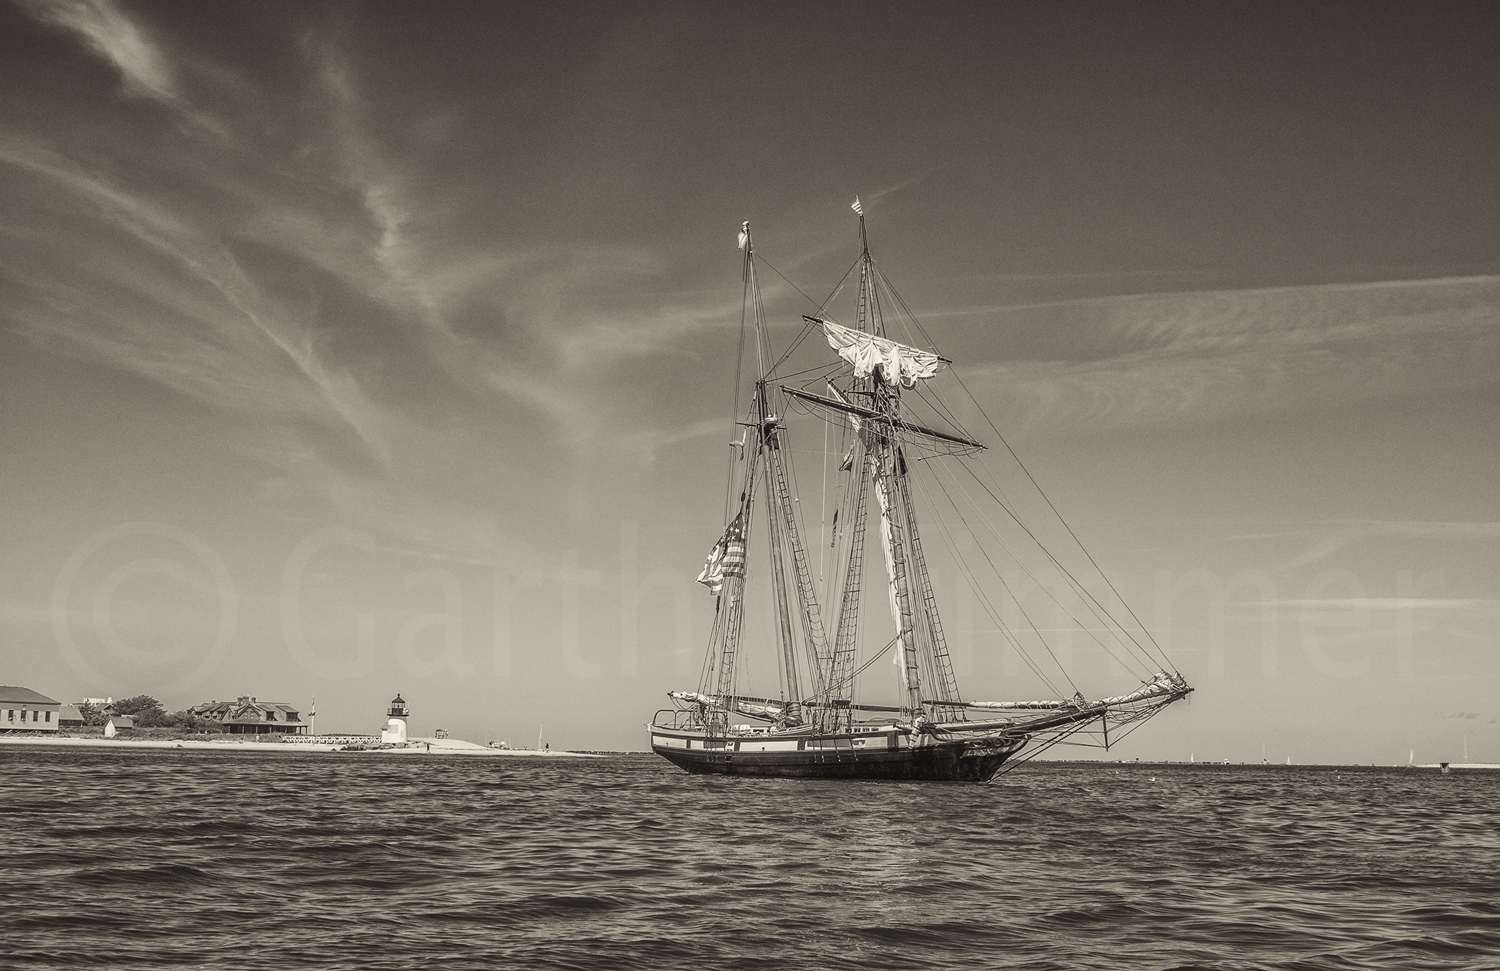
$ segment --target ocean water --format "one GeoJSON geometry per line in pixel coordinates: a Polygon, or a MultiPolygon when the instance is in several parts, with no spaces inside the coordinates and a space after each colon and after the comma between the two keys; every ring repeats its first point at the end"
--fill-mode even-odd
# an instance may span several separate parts
{"type": "Polygon", "coordinates": [[[731,779],[689,776],[646,754],[579,760],[0,748],[0,965],[7,969],[298,968],[337,969],[990,969],[1492,969],[1500,967],[1500,774],[1383,769],[1031,763],[987,786],[731,779]]]}

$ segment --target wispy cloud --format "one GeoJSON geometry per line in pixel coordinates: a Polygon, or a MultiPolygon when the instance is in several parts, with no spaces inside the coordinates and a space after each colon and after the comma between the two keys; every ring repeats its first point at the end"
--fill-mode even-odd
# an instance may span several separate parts
{"type": "Polygon", "coordinates": [[[357,76],[338,48],[329,43],[309,43],[304,46],[325,91],[332,97],[329,117],[336,154],[342,169],[333,176],[344,181],[357,193],[378,234],[374,244],[373,257],[384,271],[389,291],[387,298],[406,299],[421,310],[421,323],[441,327],[445,325],[437,300],[424,281],[422,259],[405,232],[418,203],[407,197],[399,171],[369,132],[367,121],[370,110],[360,92],[357,76]]]}
{"type": "Polygon", "coordinates": [[[21,0],[22,4],[39,19],[74,32],[81,36],[92,50],[120,72],[125,90],[130,94],[169,103],[178,101],[173,72],[167,61],[140,25],[131,20],[117,5],[109,0],[21,0]]]}
{"type": "MultiPolygon", "coordinates": [[[[688,424],[665,429],[643,428],[628,432],[620,437],[619,445],[630,452],[644,457],[646,461],[652,461],[660,449],[676,444],[714,436],[723,433],[725,426],[724,421],[716,419],[705,419],[688,424]]],[[[726,445],[734,444],[726,439],[726,445]]]]}
{"type": "Polygon", "coordinates": [[[1395,610],[1494,611],[1500,608],[1500,600],[1478,599],[1463,599],[1380,597],[1368,598],[1286,599],[1257,602],[1264,606],[1281,606],[1336,610],[1395,610]]]}
{"type": "MultiPolygon", "coordinates": [[[[544,503],[563,516],[582,494],[578,464],[627,449],[642,466],[662,447],[706,432],[694,424],[682,428],[661,394],[630,411],[614,400],[622,387],[639,395],[638,366],[652,367],[663,354],[693,355],[691,336],[738,318],[723,293],[661,307],[658,295],[681,270],[648,246],[529,242],[452,219],[460,189],[434,177],[376,109],[350,40],[322,23],[300,34],[301,71],[277,75],[275,93],[188,49],[181,70],[137,28],[142,48],[128,91],[183,117],[208,115],[190,102],[206,77],[240,77],[213,89],[229,140],[183,139],[169,148],[134,142],[107,146],[131,164],[110,168],[41,134],[0,137],[0,172],[11,173],[0,199],[35,200],[52,229],[37,247],[0,229],[0,252],[26,255],[0,261],[0,274],[26,298],[2,308],[37,344],[68,349],[178,392],[216,413],[234,449],[267,472],[256,499],[280,522],[315,530],[333,522],[369,534],[383,552],[462,565],[500,564],[528,549],[525,524],[507,523],[495,496],[517,509],[544,503]],[[264,105],[291,96],[302,106],[290,121],[261,127],[264,105]]],[[[130,22],[107,4],[80,8],[110,26],[112,43],[129,34],[130,22]]],[[[527,562],[542,562],[551,554],[530,550],[527,562]]]]}
{"type": "MultiPolygon", "coordinates": [[[[1500,523],[1487,522],[1342,521],[1307,525],[1321,528],[1313,542],[1285,567],[1298,568],[1321,562],[1357,543],[1378,536],[1392,536],[1433,541],[1474,540],[1488,540],[1500,538],[1500,523]]],[[[1302,528],[1297,535],[1307,535],[1308,528],[1302,528]]]]}
{"type": "Polygon", "coordinates": [[[258,237],[334,274],[351,289],[386,308],[391,326],[401,330],[445,381],[474,393],[500,396],[550,425],[553,439],[581,444],[593,441],[620,416],[600,402],[634,363],[679,350],[686,336],[712,327],[733,312],[729,304],[658,306],[654,296],[670,268],[657,250],[631,246],[532,244],[498,234],[471,236],[442,220],[454,215],[455,203],[391,138],[365,91],[366,80],[336,31],[306,35],[300,46],[327,110],[328,152],[334,168],[322,174],[358,197],[369,233],[330,255],[327,224],[312,223],[294,207],[264,199],[257,227],[258,237]]]}
{"type": "MultiPolygon", "coordinates": [[[[684,338],[733,317],[728,303],[658,307],[652,297],[668,268],[660,254],[636,246],[534,247],[499,236],[467,237],[441,221],[454,210],[443,183],[425,176],[371,107],[350,38],[324,22],[299,34],[305,76],[280,82],[306,85],[295,132],[246,125],[274,95],[244,82],[220,86],[218,108],[238,120],[233,149],[203,144],[152,154],[137,145],[126,176],[18,136],[0,143],[0,163],[41,180],[48,206],[87,228],[54,233],[50,265],[78,268],[64,279],[37,262],[33,272],[13,265],[10,277],[32,296],[25,330],[39,340],[59,341],[220,408],[344,428],[386,466],[431,438],[409,399],[451,394],[527,416],[523,426],[579,447],[604,439],[624,421],[619,409],[603,405],[618,385],[630,383],[629,366],[690,345],[684,338]]],[[[236,73],[187,50],[182,72],[146,29],[117,7],[103,1],[31,6],[37,16],[72,31],[122,73],[129,93],[193,115],[190,81],[236,73]]],[[[653,431],[654,416],[638,411],[627,424],[631,432],[670,439],[673,431],[653,431]]]]}
{"type": "Polygon", "coordinates": [[[226,389],[252,396],[257,410],[276,410],[298,401],[277,377],[278,367],[266,358],[267,344],[297,368],[327,406],[375,450],[383,451],[373,406],[347,371],[323,360],[306,331],[284,319],[213,234],[159,204],[111,183],[44,148],[7,140],[0,143],[0,164],[26,170],[53,184],[59,204],[154,257],[151,261],[128,257],[125,266],[98,263],[96,273],[61,293],[56,282],[36,281],[36,291],[52,293],[48,312],[32,315],[26,326],[39,336],[68,338],[121,366],[208,401],[223,402],[226,389]],[[168,313],[131,312],[111,295],[131,293],[132,303],[168,313]],[[197,287],[207,287],[220,299],[205,303],[197,287]],[[261,378],[252,379],[245,366],[260,361],[261,378]],[[165,259],[171,268],[164,278],[155,259],[165,259]]]}
{"type": "MultiPolygon", "coordinates": [[[[1500,340],[1492,322],[1500,307],[1500,277],[1469,278],[1105,298],[1026,307],[1006,314],[1007,345],[1029,349],[1020,360],[983,366],[977,383],[989,387],[988,394],[1014,399],[1009,412],[1026,416],[1032,425],[1147,426],[1164,422],[1210,420],[1227,414],[1270,413],[1312,406],[1327,408],[1413,393],[1477,389],[1497,383],[1500,340]]],[[[994,340],[966,350],[994,354],[994,340]]]]}
{"type": "Polygon", "coordinates": [[[937,169],[933,166],[907,178],[892,184],[878,188],[861,196],[861,201],[866,204],[879,202],[902,191],[922,183],[932,176],[937,169]]]}
{"type": "Polygon", "coordinates": [[[208,114],[194,108],[182,92],[176,67],[147,29],[111,0],[19,0],[39,20],[72,32],[79,36],[93,52],[120,72],[123,93],[172,107],[184,119],[222,136],[225,130],[208,114]]]}

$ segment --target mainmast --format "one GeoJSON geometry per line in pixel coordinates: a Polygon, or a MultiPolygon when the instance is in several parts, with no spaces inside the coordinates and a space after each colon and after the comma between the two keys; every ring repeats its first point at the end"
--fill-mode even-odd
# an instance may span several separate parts
{"type": "MultiPolygon", "coordinates": [[[[905,542],[895,512],[892,491],[900,463],[898,446],[892,434],[892,423],[899,418],[900,395],[899,384],[889,385],[883,366],[877,365],[863,381],[860,390],[869,396],[873,410],[881,416],[880,420],[864,423],[863,434],[867,467],[880,513],[881,545],[887,569],[890,610],[896,633],[894,646],[895,658],[905,696],[903,707],[914,717],[921,714],[921,674],[913,640],[913,620],[905,542]]],[[[857,197],[852,208],[858,214],[861,249],[859,290],[856,328],[879,338],[887,337],[874,286],[874,266],[869,250],[865,217],[857,197]]]]}
{"type": "MultiPolygon", "coordinates": [[[[924,676],[932,681],[935,697],[945,702],[957,702],[958,694],[919,537],[899,430],[907,426],[901,415],[901,388],[907,378],[899,352],[872,366],[865,377],[857,378],[855,391],[867,400],[875,418],[859,423],[867,470],[880,514],[881,545],[887,572],[889,606],[895,633],[893,648],[904,700],[902,707],[914,718],[925,714],[922,688],[924,676]]],[[[865,217],[858,198],[852,207],[859,217],[861,256],[856,329],[872,336],[877,346],[896,347],[886,334],[878,287],[879,275],[869,251],[865,217]]],[[[946,721],[958,716],[960,710],[947,706],[930,714],[946,721]]]]}

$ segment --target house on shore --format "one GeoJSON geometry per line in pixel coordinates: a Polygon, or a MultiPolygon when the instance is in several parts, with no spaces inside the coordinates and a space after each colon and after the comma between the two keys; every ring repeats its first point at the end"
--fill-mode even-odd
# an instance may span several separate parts
{"type": "Polygon", "coordinates": [[[0,687],[0,731],[17,731],[56,732],[59,725],[60,702],[26,687],[5,685],[0,687]]]}
{"type": "Polygon", "coordinates": [[[302,720],[299,709],[282,702],[259,702],[254,696],[241,696],[235,701],[214,701],[189,708],[191,715],[218,722],[228,734],[266,734],[270,733],[305,734],[309,726],[302,720]]]}

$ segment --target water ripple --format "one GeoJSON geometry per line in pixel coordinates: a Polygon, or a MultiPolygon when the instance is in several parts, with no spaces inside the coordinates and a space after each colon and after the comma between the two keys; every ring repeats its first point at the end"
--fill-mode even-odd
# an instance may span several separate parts
{"type": "Polygon", "coordinates": [[[0,961],[7,969],[271,966],[328,969],[486,968],[841,969],[1121,969],[1494,971],[1500,958],[1500,774],[1306,768],[1036,764],[987,787],[692,778],[647,755],[582,761],[0,749],[6,788],[0,820],[6,834],[7,904],[0,914],[0,961]]]}

